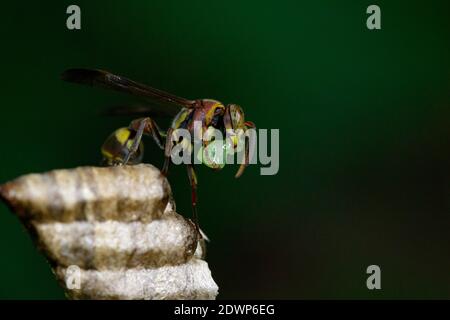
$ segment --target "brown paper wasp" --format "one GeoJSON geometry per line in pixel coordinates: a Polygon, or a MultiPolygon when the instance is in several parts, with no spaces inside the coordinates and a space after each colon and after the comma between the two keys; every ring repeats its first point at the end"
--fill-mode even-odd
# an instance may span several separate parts
{"type": "MultiPolygon", "coordinates": [[[[224,136],[230,132],[244,132],[250,128],[256,128],[253,123],[244,119],[244,113],[241,107],[235,104],[225,105],[218,101],[210,99],[204,99],[188,100],[163,91],[139,83],[121,76],[103,70],[78,68],[66,70],[62,75],[63,80],[70,82],[93,86],[106,88],[134,95],[145,99],[152,104],[148,107],[116,107],[109,110],[109,114],[124,115],[135,115],[141,117],[131,122],[128,128],[121,128],[115,131],[105,142],[102,147],[102,154],[107,165],[116,165],[135,164],[142,161],[143,147],[141,140],[143,135],[151,136],[156,143],[164,152],[165,159],[162,171],[163,175],[167,175],[171,157],[171,151],[174,146],[180,143],[185,144],[187,148],[192,146],[193,141],[188,141],[172,139],[172,135],[176,129],[182,128],[189,130],[191,137],[195,138],[193,123],[197,121],[201,122],[203,133],[211,127],[223,132],[224,136]],[[166,132],[162,131],[151,117],[156,114],[173,117],[172,123],[166,132]]],[[[197,178],[192,164],[187,164],[187,171],[192,193],[193,218],[197,231],[199,231],[197,212],[197,178]]],[[[237,178],[241,176],[249,162],[249,141],[244,137],[245,141],[244,160],[235,176],[237,178]]],[[[202,162],[215,170],[220,170],[225,165],[211,160],[202,162]]],[[[237,148],[239,136],[231,136],[232,148],[237,148]]],[[[202,139],[203,151],[207,150],[209,142],[202,139]]]]}

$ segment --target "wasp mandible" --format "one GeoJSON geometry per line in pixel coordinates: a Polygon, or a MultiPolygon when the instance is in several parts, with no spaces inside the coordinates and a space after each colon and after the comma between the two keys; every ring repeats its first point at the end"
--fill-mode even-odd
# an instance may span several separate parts
{"type": "MultiPolygon", "coordinates": [[[[108,137],[102,147],[102,152],[105,165],[117,165],[136,164],[142,161],[143,153],[143,145],[141,140],[143,135],[151,136],[156,143],[164,152],[165,158],[162,173],[167,176],[171,159],[171,151],[178,144],[183,144],[183,148],[191,148],[195,138],[194,125],[196,121],[200,122],[204,132],[211,128],[219,130],[224,136],[232,132],[245,132],[250,128],[255,128],[254,123],[245,120],[242,108],[236,104],[225,105],[214,99],[204,99],[188,100],[103,70],[77,68],[66,70],[62,75],[62,79],[69,82],[110,89],[134,95],[145,99],[153,104],[148,107],[117,107],[109,110],[109,114],[142,116],[131,122],[127,128],[120,128],[108,137]],[[154,113],[172,117],[171,126],[165,131],[161,130],[152,117],[154,113]],[[173,139],[172,134],[179,128],[186,129],[190,132],[191,141],[173,139]],[[152,107],[156,105],[163,106],[159,109],[152,107]]],[[[199,234],[199,228],[197,210],[197,178],[192,164],[186,164],[188,176],[192,192],[193,221],[199,234]]],[[[241,176],[249,163],[249,140],[244,136],[245,141],[244,160],[241,164],[235,176],[237,178],[241,176]]],[[[208,167],[218,170],[222,169],[224,165],[213,160],[202,161],[208,167]]],[[[232,149],[237,149],[240,137],[231,135],[232,149]]],[[[207,153],[210,141],[205,141],[201,138],[203,151],[207,153]]]]}

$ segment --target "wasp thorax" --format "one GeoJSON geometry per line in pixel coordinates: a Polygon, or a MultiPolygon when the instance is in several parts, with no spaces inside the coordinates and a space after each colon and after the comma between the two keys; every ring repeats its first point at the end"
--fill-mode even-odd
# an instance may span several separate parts
{"type": "MultiPolygon", "coordinates": [[[[110,135],[106,140],[103,145],[101,149],[104,159],[103,161],[105,165],[118,165],[123,164],[124,160],[128,155],[133,145],[136,132],[128,128],[119,128],[110,135]]],[[[130,164],[136,164],[141,162],[143,157],[144,147],[142,142],[140,142],[136,152],[132,153],[127,163],[130,164]]]]}

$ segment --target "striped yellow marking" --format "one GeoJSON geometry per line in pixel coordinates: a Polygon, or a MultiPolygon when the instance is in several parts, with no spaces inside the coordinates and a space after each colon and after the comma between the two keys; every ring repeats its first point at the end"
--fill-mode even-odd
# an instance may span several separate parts
{"type": "Polygon", "coordinates": [[[239,137],[237,135],[233,135],[232,137],[231,135],[231,139],[234,147],[236,147],[238,145],[239,137]]]}
{"type": "Polygon", "coordinates": [[[129,140],[126,145],[127,148],[130,149],[131,149],[132,146],[134,142],[134,138],[133,140],[129,140]]]}
{"type": "Polygon", "coordinates": [[[129,129],[125,128],[119,128],[115,133],[116,138],[119,143],[123,145],[126,143],[131,133],[129,129]]]}
{"type": "Polygon", "coordinates": [[[190,113],[190,110],[183,108],[179,113],[174,119],[171,127],[175,129],[180,127],[180,126],[186,119],[190,113]]]}
{"type": "Polygon", "coordinates": [[[103,148],[101,150],[102,154],[104,157],[109,159],[113,158],[113,156],[110,152],[103,148]]]}

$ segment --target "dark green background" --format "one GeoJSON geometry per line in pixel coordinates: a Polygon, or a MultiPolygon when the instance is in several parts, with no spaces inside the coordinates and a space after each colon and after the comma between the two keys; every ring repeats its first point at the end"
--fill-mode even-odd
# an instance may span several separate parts
{"type": "MultiPolygon", "coordinates": [[[[382,11],[382,31],[369,31],[366,27],[366,9],[373,1],[311,1],[89,1],[17,1],[2,5],[1,25],[2,103],[0,111],[1,157],[0,181],[4,182],[26,173],[97,164],[100,158],[99,147],[111,130],[128,124],[130,119],[107,118],[97,115],[104,107],[135,100],[122,94],[63,83],[59,78],[60,72],[71,67],[93,67],[107,69],[187,98],[211,98],[242,104],[248,118],[262,128],[280,128],[280,172],[274,176],[260,176],[258,166],[251,166],[240,180],[232,178],[238,166],[232,166],[218,173],[202,168],[198,170],[201,225],[211,239],[207,258],[220,291],[219,298],[450,298],[450,94],[450,13],[448,1],[376,1],[382,11]],[[82,9],[82,31],[66,30],[66,7],[74,2],[82,9]],[[366,287],[366,267],[372,264],[380,265],[382,272],[382,291],[369,291],[366,287]]],[[[64,297],[43,257],[38,253],[16,217],[0,205],[0,298],[60,299],[64,297]]],[[[180,213],[191,216],[189,187],[184,168],[173,166],[169,176],[180,213]]],[[[146,161],[162,165],[162,153],[148,139],[146,161]]]]}

